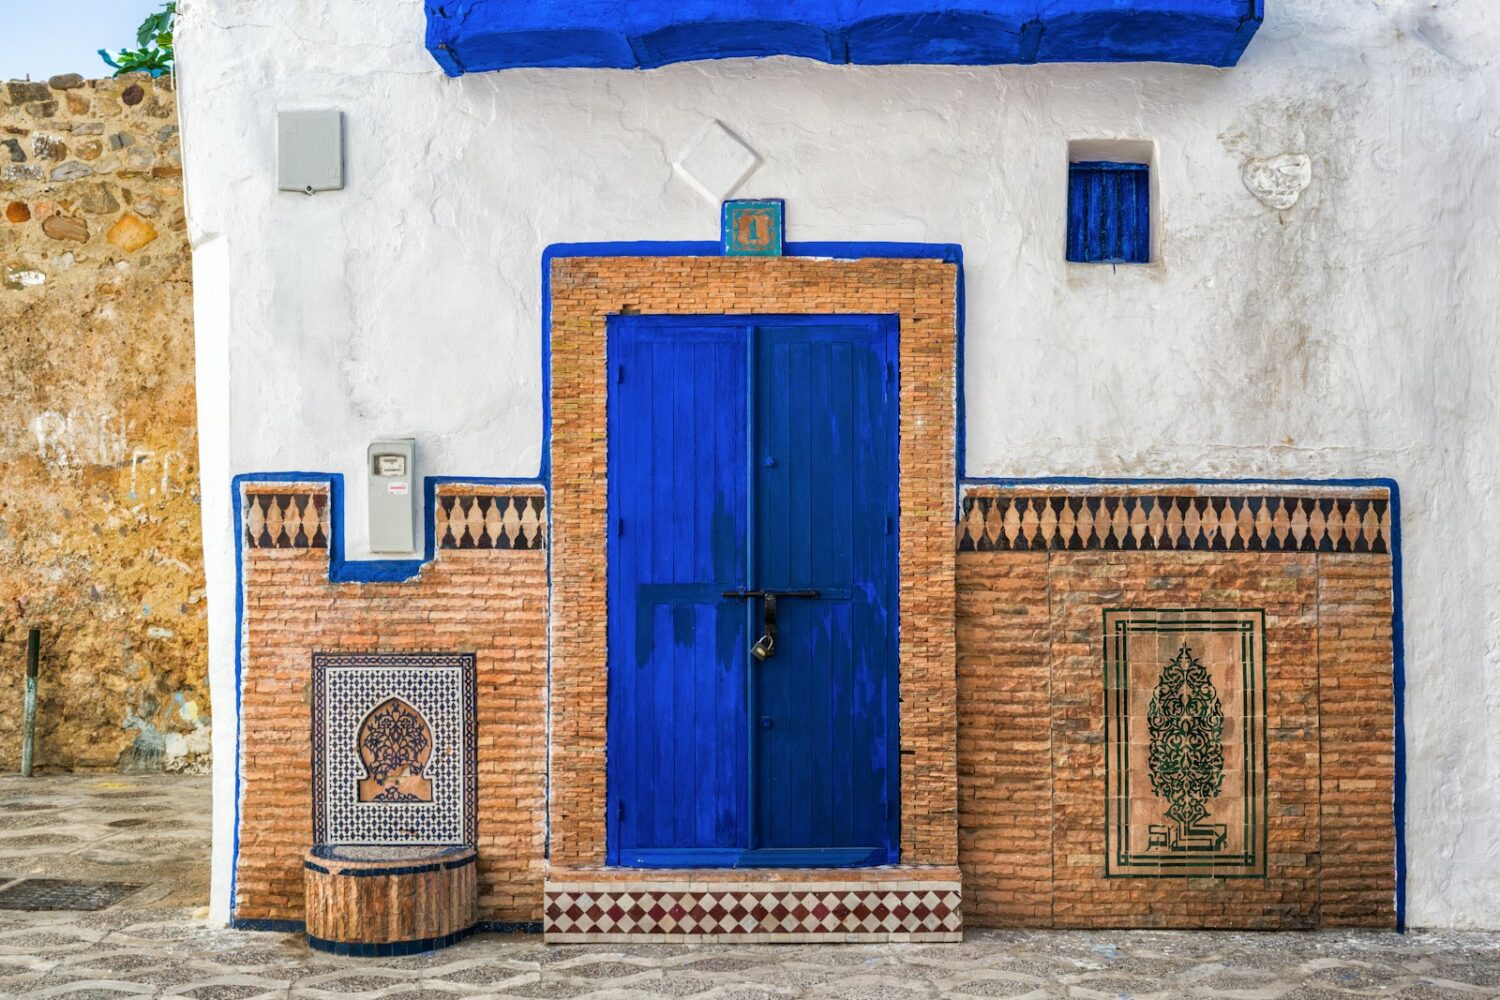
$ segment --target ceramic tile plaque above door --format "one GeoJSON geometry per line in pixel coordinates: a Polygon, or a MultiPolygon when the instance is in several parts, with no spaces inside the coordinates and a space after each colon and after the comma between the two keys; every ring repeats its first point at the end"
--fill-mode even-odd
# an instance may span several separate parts
{"type": "Polygon", "coordinates": [[[1110,610],[1104,612],[1107,876],[1112,877],[1262,877],[1266,876],[1265,614],[1258,610],[1110,610]]]}
{"type": "Polygon", "coordinates": [[[610,322],[609,503],[609,860],[614,864],[651,867],[827,867],[894,863],[897,859],[896,619],[897,493],[896,323],[894,317],[627,317],[610,322]]]}

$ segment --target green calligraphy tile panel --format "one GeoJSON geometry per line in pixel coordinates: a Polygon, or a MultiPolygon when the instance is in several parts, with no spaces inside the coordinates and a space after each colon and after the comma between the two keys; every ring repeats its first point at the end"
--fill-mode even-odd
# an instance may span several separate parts
{"type": "Polygon", "coordinates": [[[1108,609],[1104,614],[1106,789],[1106,874],[1110,877],[1208,877],[1263,878],[1266,874],[1266,779],[1265,616],[1262,610],[1190,609],[1108,609]]]}

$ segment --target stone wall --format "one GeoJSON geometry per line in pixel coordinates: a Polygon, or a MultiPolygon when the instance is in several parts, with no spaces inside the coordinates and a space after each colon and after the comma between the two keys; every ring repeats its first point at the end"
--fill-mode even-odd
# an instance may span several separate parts
{"type": "Polygon", "coordinates": [[[190,278],[173,82],[139,75],[93,81],[69,74],[44,82],[10,81],[0,94],[0,378],[5,402],[0,414],[0,627],[0,770],[15,767],[19,754],[22,646],[28,625],[43,629],[37,762],[44,769],[191,769],[206,765],[208,744],[204,587],[201,563],[190,278]]]}

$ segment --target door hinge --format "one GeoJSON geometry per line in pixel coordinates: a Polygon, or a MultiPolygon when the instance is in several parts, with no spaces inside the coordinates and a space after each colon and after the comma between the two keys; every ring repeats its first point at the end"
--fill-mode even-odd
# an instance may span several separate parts
{"type": "Polygon", "coordinates": [[[617,384],[623,384],[625,373],[625,367],[622,363],[617,366],[617,373],[616,378],[617,384]]]}
{"type": "Polygon", "coordinates": [[[616,799],[616,821],[623,821],[625,811],[623,799],[616,799]]]}
{"type": "Polygon", "coordinates": [[[890,799],[887,799],[885,803],[885,818],[888,820],[892,819],[894,814],[893,803],[890,799]]]}
{"type": "Polygon", "coordinates": [[[616,530],[617,536],[623,536],[625,532],[625,522],[622,516],[621,518],[617,518],[617,528],[616,530]]]}
{"type": "Polygon", "coordinates": [[[894,530],[894,517],[890,515],[887,515],[885,521],[885,532],[887,536],[892,535],[894,530]]]}
{"type": "Polygon", "coordinates": [[[886,383],[889,385],[894,383],[895,379],[895,366],[894,362],[888,360],[886,364],[886,383]]]}

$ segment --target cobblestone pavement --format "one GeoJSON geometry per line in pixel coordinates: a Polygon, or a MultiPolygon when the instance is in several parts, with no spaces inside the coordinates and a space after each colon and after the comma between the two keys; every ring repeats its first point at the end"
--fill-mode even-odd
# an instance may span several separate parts
{"type": "Polygon", "coordinates": [[[205,778],[68,777],[0,780],[0,887],[26,875],[132,882],[146,886],[110,909],[92,913],[0,911],[0,997],[91,999],[138,997],[237,1000],[298,997],[325,1000],[450,1000],[461,997],[530,998],[850,998],[854,1000],[918,1000],[922,998],[1222,998],[1226,1000],[1346,1000],[1350,998],[1500,998],[1500,933],[1360,933],[1252,934],[1200,932],[971,932],[963,945],[546,947],[535,937],[480,936],[446,951],[400,959],[357,960],[309,952],[296,935],[237,932],[205,927],[201,904],[206,888],[208,789],[205,778]]]}

